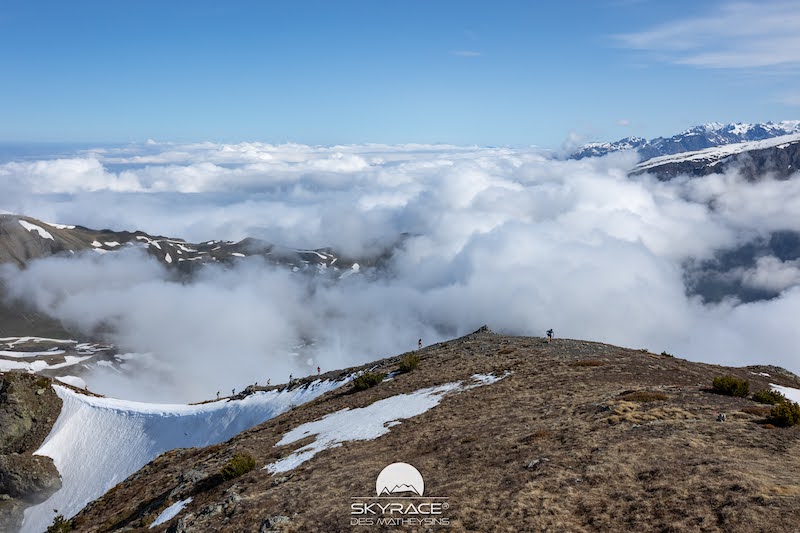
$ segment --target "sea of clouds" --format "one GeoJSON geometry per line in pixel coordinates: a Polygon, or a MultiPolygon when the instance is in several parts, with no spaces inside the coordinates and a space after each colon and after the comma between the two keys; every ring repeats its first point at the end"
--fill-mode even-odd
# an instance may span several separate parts
{"type": "Polygon", "coordinates": [[[558,336],[594,340],[727,365],[778,364],[800,373],[800,262],[767,256],[733,273],[744,284],[778,292],[774,299],[743,303],[732,297],[712,304],[686,293],[684,264],[713,259],[715,254],[781,230],[800,230],[800,180],[745,182],[735,173],[661,182],[648,175],[627,177],[637,157],[629,153],[576,161],[558,159],[543,150],[419,145],[369,145],[322,147],[260,144],[173,144],[149,143],[79,151],[68,157],[10,160],[0,165],[3,192],[0,209],[48,221],[119,230],[140,230],[196,242],[214,239],[237,240],[249,236],[296,248],[330,247],[350,257],[370,257],[405,235],[385,270],[342,278],[304,276],[251,259],[233,268],[208,268],[189,283],[136,251],[75,259],[53,258],[37,262],[24,271],[4,269],[3,278],[11,293],[69,324],[88,330],[103,328],[123,350],[149,355],[132,359],[128,373],[99,370],[86,381],[98,391],[131,398],[157,400],[197,400],[270,377],[274,383],[299,375],[361,363],[412,349],[419,337],[427,344],[467,333],[486,323],[497,332],[539,336],[552,327],[558,336]]]}

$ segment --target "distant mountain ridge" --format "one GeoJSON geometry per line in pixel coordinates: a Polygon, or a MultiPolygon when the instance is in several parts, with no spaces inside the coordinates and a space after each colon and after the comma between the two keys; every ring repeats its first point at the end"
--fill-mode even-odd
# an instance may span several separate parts
{"type": "Polygon", "coordinates": [[[257,255],[272,263],[298,270],[354,269],[358,270],[355,260],[341,257],[328,247],[311,250],[282,247],[262,240],[248,237],[240,241],[214,240],[196,243],[191,243],[181,239],[150,235],[141,231],[96,230],[80,226],[48,223],[23,215],[0,214],[0,263],[14,263],[21,267],[31,260],[56,255],[70,255],[82,252],[111,253],[130,247],[139,247],[166,266],[190,273],[198,265],[213,263],[230,263],[249,256],[257,255]]]}
{"type": "Polygon", "coordinates": [[[588,157],[600,157],[611,153],[635,149],[643,161],[656,157],[751,141],[758,141],[776,137],[800,133],[800,120],[787,120],[775,123],[771,122],[750,124],[746,123],[733,123],[725,124],[717,122],[708,123],[693,127],[671,137],[659,137],[649,140],[639,137],[629,137],[613,142],[599,142],[586,144],[571,154],[569,159],[582,159],[588,157]]]}
{"type": "Polygon", "coordinates": [[[682,175],[697,177],[718,173],[722,173],[735,168],[743,178],[749,181],[758,181],[771,177],[777,179],[789,179],[800,170],[800,133],[761,140],[737,143],[652,158],[638,164],[631,170],[630,175],[649,173],[664,181],[682,175]]]}

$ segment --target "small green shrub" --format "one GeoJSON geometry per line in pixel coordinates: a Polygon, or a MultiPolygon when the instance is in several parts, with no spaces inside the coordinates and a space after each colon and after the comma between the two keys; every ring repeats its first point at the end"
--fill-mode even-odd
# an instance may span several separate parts
{"type": "MultiPolygon", "coordinates": [[[[64,518],[63,514],[57,514],[54,518],[53,523],[47,527],[46,532],[49,533],[67,533],[73,531],[74,527],[73,522],[64,518]]],[[[56,510],[53,511],[57,512],[56,510]]]]}
{"type": "Polygon", "coordinates": [[[660,355],[662,356],[669,357],[674,357],[674,355],[669,353],[665,351],[662,351],[660,355]]]}
{"type": "Polygon", "coordinates": [[[777,391],[768,389],[764,389],[755,392],[752,396],[753,400],[759,403],[775,405],[785,402],[787,399],[783,394],[777,391]]]}
{"type": "Polygon", "coordinates": [[[386,375],[385,373],[371,372],[364,372],[353,380],[354,391],[360,391],[365,390],[375,386],[382,382],[386,375]]]}
{"type": "Polygon", "coordinates": [[[411,372],[412,370],[416,369],[420,361],[420,357],[416,354],[411,353],[404,356],[400,359],[399,366],[399,371],[403,373],[411,372]]]}
{"type": "Polygon", "coordinates": [[[787,401],[778,404],[773,407],[770,414],[771,422],[777,426],[786,427],[795,425],[800,423],[800,405],[794,402],[787,401]]]}
{"type": "Polygon", "coordinates": [[[254,458],[248,454],[244,453],[237,453],[231,460],[227,462],[220,472],[224,480],[229,480],[240,476],[254,469],[256,464],[254,458]]]}
{"type": "Polygon", "coordinates": [[[749,383],[747,380],[741,379],[731,376],[719,376],[714,378],[713,383],[713,390],[720,394],[739,397],[747,397],[749,393],[749,383]]]}

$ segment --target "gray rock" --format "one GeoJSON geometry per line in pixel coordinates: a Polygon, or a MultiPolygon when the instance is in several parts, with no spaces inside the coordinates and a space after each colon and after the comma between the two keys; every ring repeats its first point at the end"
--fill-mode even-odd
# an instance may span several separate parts
{"type": "Polygon", "coordinates": [[[200,515],[213,516],[223,513],[223,504],[213,504],[205,507],[200,510],[200,515]]]}
{"type": "Polygon", "coordinates": [[[45,500],[62,486],[60,476],[51,458],[43,456],[19,455],[0,455],[0,493],[5,493],[11,497],[31,503],[39,503],[45,500]]]}
{"type": "Polygon", "coordinates": [[[178,521],[167,529],[167,533],[189,533],[195,531],[193,527],[195,519],[195,515],[190,513],[179,518],[178,521]]]}
{"type": "Polygon", "coordinates": [[[526,468],[527,469],[536,469],[543,465],[545,462],[549,462],[549,458],[541,458],[537,459],[534,459],[527,463],[526,468]]]}
{"type": "Polygon", "coordinates": [[[282,524],[286,524],[290,522],[290,518],[286,516],[281,515],[277,515],[268,518],[263,521],[259,529],[259,533],[277,533],[273,528],[282,524]]]}

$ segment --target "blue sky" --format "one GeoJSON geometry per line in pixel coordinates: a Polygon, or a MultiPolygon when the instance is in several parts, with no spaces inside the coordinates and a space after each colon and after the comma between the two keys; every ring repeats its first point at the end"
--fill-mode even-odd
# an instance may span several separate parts
{"type": "Polygon", "coordinates": [[[340,2],[195,1],[81,2],[3,0],[0,11],[0,141],[126,142],[143,140],[300,142],[308,144],[438,142],[462,144],[560,146],[571,134],[587,140],[610,140],[629,135],[666,136],[697,123],[794,119],[800,117],[800,36],[800,2],[759,2],[609,0],[558,2],[378,1],[340,2]]]}

